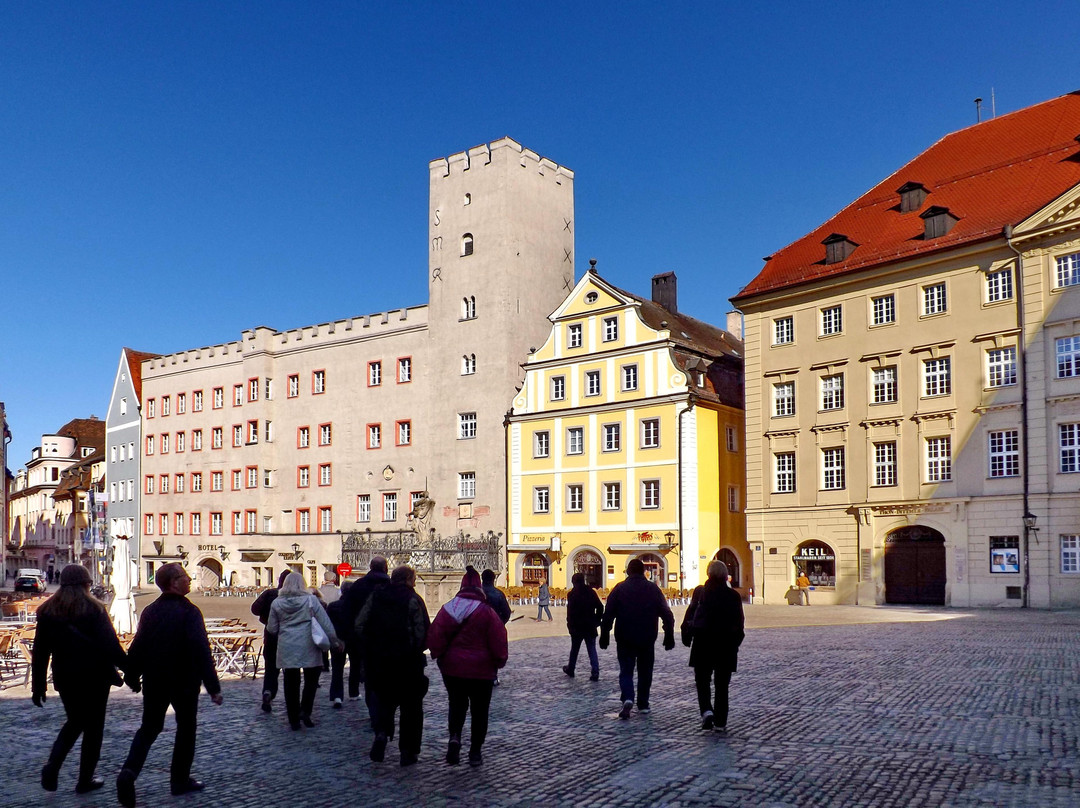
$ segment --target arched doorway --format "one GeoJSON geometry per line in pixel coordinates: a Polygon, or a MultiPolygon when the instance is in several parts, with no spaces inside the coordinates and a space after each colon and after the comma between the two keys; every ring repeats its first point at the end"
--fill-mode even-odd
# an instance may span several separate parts
{"type": "Polygon", "coordinates": [[[885,540],[884,573],[886,602],[897,604],[944,605],[946,577],[945,544],[944,536],[940,532],[928,527],[916,525],[900,528],[888,534],[885,540]]]}
{"type": "Polygon", "coordinates": [[[662,588],[666,586],[665,564],[662,558],[657,555],[650,553],[639,556],[638,559],[644,564],[645,570],[645,577],[662,588]]]}
{"type": "Polygon", "coordinates": [[[573,572],[584,574],[586,584],[594,588],[603,588],[603,560],[597,552],[587,549],[582,549],[577,552],[573,560],[573,572]]]}
{"type": "Polygon", "coordinates": [[[799,574],[804,573],[808,578],[813,588],[836,588],[836,556],[832,546],[820,540],[810,540],[802,543],[797,547],[796,552],[792,559],[794,566],[792,583],[799,574]]]}
{"type": "Polygon", "coordinates": [[[721,548],[714,557],[714,560],[722,561],[727,566],[729,574],[730,587],[737,588],[741,586],[741,577],[740,564],[738,558],[733,551],[727,548],[721,548]]]}
{"type": "Polygon", "coordinates": [[[542,553],[537,552],[525,555],[521,564],[521,581],[524,586],[537,586],[549,580],[549,559],[542,553]]]}
{"type": "Polygon", "coordinates": [[[222,585],[223,569],[221,563],[215,559],[211,558],[202,559],[198,564],[196,574],[196,584],[199,589],[207,590],[217,588],[222,585]]]}

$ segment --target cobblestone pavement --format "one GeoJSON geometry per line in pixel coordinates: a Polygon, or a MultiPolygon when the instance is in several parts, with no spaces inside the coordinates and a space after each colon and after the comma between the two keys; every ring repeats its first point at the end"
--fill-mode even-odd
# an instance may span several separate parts
{"type": "MultiPolygon", "coordinates": [[[[956,611],[911,610],[912,622],[866,622],[825,607],[799,610],[807,620],[834,624],[749,629],[731,690],[732,708],[728,736],[700,732],[687,648],[658,654],[651,714],[620,722],[614,649],[601,653],[601,682],[561,674],[569,641],[560,636],[517,639],[493,702],[491,728],[481,769],[445,765],[446,695],[434,669],[426,708],[425,743],[419,765],[401,770],[393,744],[383,765],[367,760],[371,734],[360,701],[334,712],[320,697],[314,729],[290,732],[279,700],[270,716],[258,711],[258,685],[250,680],[226,680],[224,706],[216,708],[203,696],[195,773],[209,784],[203,794],[172,798],[166,787],[172,728],[170,719],[138,782],[141,806],[377,805],[410,806],[654,806],[697,808],[708,806],[1035,806],[1071,808],[1080,802],[1080,612],[956,611]]],[[[9,690],[0,701],[0,804],[16,806],[116,806],[113,780],[138,723],[139,697],[114,689],[99,773],[108,779],[104,791],[77,798],[73,793],[76,760],[68,759],[57,794],[48,795],[37,785],[40,767],[63,717],[58,697],[41,711],[9,690]]],[[[766,613],[748,607],[751,626],[766,613]]],[[[793,611],[775,613],[777,621],[796,619],[793,611]]]]}

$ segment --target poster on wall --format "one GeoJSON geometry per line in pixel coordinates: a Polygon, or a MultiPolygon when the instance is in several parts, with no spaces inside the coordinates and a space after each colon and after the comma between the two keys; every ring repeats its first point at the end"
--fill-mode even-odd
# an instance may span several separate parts
{"type": "Polygon", "coordinates": [[[990,573],[1019,573],[1020,569],[1019,560],[1019,536],[1007,536],[1003,537],[990,537],[990,573]]]}

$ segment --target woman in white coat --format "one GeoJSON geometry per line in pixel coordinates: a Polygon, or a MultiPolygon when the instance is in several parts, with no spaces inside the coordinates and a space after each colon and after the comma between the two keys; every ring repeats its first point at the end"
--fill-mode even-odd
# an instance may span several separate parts
{"type": "Polygon", "coordinates": [[[307,589],[302,574],[293,572],[287,576],[272,604],[265,631],[278,637],[277,666],[283,672],[283,687],[289,723],[293,730],[298,730],[301,726],[314,727],[311,715],[323,666],[323,650],[318,647],[313,638],[313,619],[320,627],[335,648],[342,646],[324,607],[307,589]],[[304,685],[302,697],[300,691],[301,670],[303,673],[304,685]]]}

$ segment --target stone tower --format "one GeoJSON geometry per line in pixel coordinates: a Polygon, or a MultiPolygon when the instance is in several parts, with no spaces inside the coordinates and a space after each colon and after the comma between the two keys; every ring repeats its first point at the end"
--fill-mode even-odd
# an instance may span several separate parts
{"type": "Polygon", "coordinates": [[[574,286],[574,234],[573,172],[526,149],[508,137],[430,163],[429,224],[429,368],[417,379],[432,384],[432,434],[416,438],[430,447],[433,468],[448,470],[444,478],[427,482],[437,504],[434,522],[443,533],[458,529],[471,533],[506,530],[506,464],[503,419],[524,376],[521,367],[531,349],[541,346],[551,329],[547,318],[574,286]],[[462,483],[461,475],[475,475],[475,494],[471,495],[468,477],[462,483]]]}

